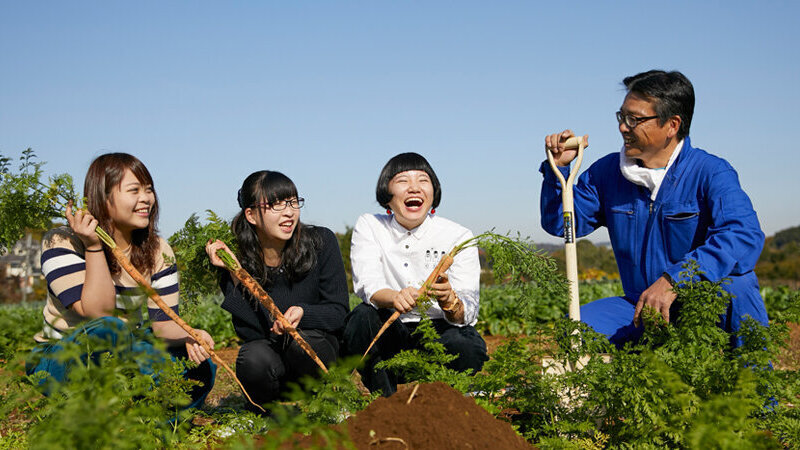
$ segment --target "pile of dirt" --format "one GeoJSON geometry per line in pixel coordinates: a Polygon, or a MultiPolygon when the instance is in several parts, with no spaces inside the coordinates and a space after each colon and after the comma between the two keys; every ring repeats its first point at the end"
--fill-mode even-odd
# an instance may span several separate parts
{"type": "Polygon", "coordinates": [[[473,399],[466,397],[443,383],[420,384],[409,404],[412,389],[407,389],[387,398],[380,398],[346,421],[350,436],[358,449],[528,449],[532,448],[523,438],[515,433],[510,424],[497,419],[475,403],[473,399]]]}

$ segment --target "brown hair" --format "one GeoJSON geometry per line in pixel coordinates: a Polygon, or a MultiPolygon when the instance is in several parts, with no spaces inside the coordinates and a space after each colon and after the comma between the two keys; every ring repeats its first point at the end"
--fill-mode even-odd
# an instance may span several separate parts
{"type": "MultiPolygon", "coordinates": [[[[133,230],[130,257],[130,261],[140,272],[152,274],[160,246],[157,232],[158,208],[158,200],[151,175],[143,163],[136,157],[126,153],[107,153],[96,158],[90,165],[84,182],[84,194],[89,212],[99,221],[98,225],[113,236],[115,228],[108,210],[108,205],[112,200],[112,190],[119,187],[126,170],[130,170],[141,184],[153,186],[155,201],[150,210],[150,220],[147,228],[133,230]]],[[[118,273],[120,268],[116,260],[112,257],[108,248],[104,246],[104,250],[107,262],[112,273],[118,273]]]]}

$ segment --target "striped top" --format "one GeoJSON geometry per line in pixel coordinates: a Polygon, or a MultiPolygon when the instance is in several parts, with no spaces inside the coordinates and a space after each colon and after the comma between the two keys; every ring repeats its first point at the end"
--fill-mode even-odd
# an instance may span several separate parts
{"type": "MultiPolygon", "coordinates": [[[[46,279],[48,290],[47,301],[43,309],[43,330],[33,337],[38,342],[60,339],[86,319],[78,314],[70,306],[81,298],[85,276],[84,245],[69,227],[60,227],[47,232],[42,241],[42,253],[41,258],[42,272],[46,279]]],[[[116,312],[121,319],[140,326],[144,322],[142,311],[146,301],[149,319],[154,322],[170,320],[168,316],[149,298],[128,273],[122,270],[116,274],[111,274],[116,290],[116,312]]],[[[142,273],[170,308],[178,314],[179,287],[177,270],[174,260],[174,253],[165,240],[159,237],[161,248],[155,264],[155,274],[142,273]]]]}

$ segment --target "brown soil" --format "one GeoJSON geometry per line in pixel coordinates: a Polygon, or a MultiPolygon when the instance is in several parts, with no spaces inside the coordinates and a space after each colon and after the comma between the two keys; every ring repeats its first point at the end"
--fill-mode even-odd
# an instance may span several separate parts
{"type": "MultiPolygon", "coordinates": [[[[535,449],[513,430],[510,424],[497,419],[477,404],[472,398],[466,397],[443,383],[438,382],[430,384],[420,384],[415,393],[412,385],[388,398],[378,398],[364,410],[349,418],[345,423],[334,428],[340,432],[345,425],[353,443],[358,450],[447,449],[535,449]]],[[[303,437],[289,444],[289,448],[309,448],[323,444],[319,438],[303,437]]],[[[265,443],[266,438],[258,440],[265,443]]]]}
{"type": "Polygon", "coordinates": [[[500,421],[476,404],[474,400],[461,394],[443,383],[420,384],[410,403],[407,403],[413,389],[407,389],[387,398],[379,398],[346,422],[351,438],[359,449],[456,449],[528,449],[532,448],[523,438],[515,433],[510,424],[500,421]]]}
{"type": "Polygon", "coordinates": [[[800,369],[800,324],[792,324],[788,324],[789,330],[789,338],[786,346],[781,349],[778,354],[778,360],[775,364],[776,368],[784,370],[796,370],[800,369]]]}

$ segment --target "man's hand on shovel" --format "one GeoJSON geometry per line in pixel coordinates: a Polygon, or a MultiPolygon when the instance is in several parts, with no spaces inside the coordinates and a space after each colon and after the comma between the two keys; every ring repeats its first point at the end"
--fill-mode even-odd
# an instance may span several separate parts
{"type": "MultiPolygon", "coordinates": [[[[578,143],[577,139],[572,131],[568,129],[562,132],[549,135],[545,137],[545,146],[551,153],[555,162],[558,166],[567,166],[576,158],[578,151],[578,143]]],[[[588,135],[583,136],[584,144],[584,148],[588,146],[588,135]]]]}

